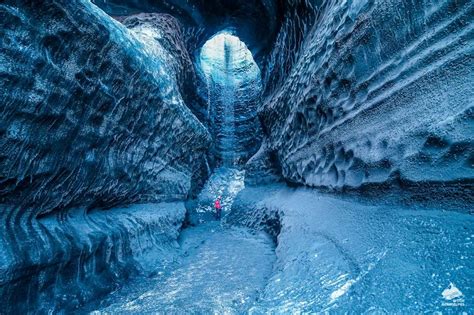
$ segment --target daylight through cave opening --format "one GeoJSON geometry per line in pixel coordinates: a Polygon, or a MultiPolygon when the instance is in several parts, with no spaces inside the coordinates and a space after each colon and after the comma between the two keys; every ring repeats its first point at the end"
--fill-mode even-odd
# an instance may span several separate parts
{"type": "Polygon", "coordinates": [[[257,116],[257,110],[260,100],[260,95],[262,87],[260,70],[246,44],[230,31],[226,30],[218,33],[208,40],[201,49],[199,62],[206,85],[207,114],[210,119],[210,130],[214,140],[211,150],[221,164],[228,167],[242,165],[257,151],[261,140],[261,134],[259,122],[257,116]]]}

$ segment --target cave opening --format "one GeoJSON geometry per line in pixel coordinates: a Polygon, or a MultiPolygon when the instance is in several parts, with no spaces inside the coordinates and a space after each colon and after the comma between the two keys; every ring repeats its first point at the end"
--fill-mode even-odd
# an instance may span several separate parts
{"type": "Polygon", "coordinates": [[[261,141],[261,130],[257,115],[257,109],[260,102],[260,97],[262,86],[260,70],[246,44],[231,30],[224,30],[211,37],[202,47],[199,56],[199,61],[206,90],[205,95],[208,116],[210,121],[210,131],[214,139],[211,151],[220,166],[231,167],[242,165],[257,151],[261,141]]]}

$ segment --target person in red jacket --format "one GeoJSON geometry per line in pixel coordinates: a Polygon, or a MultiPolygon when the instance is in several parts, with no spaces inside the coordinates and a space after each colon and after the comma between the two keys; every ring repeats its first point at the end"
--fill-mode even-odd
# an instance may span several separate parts
{"type": "Polygon", "coordinates": [[[214,205],[216,213],[216,219],[220,219],[221,217],[221,207],[222,209],[221,202],[221,196],[220,196],[215,200],[214,205]]]}

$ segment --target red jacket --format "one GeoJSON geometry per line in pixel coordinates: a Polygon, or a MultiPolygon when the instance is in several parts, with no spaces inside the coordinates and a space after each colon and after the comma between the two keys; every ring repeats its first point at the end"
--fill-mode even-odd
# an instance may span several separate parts
{"type": "Polygon", "coordinates": [[[214,204],[216,209],[221,209],[221,204],[219,199],[218,198],[215,202],[215,204],[214,204]]]}

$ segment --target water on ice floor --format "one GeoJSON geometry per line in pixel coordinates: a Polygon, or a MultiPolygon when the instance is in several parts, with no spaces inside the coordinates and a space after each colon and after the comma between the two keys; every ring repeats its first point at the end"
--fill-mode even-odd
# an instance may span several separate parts
{"type": "Polygon", "coordinates": [[[184,312],[203,313],[242,313],[250,308],[263,290],[271,274],[275,257],[273,241],[266,233],[253,231],[242,227],[230,227],[220,221],[214,220],[212,203],[215,195],[222,195],[224,211],[224,215],[237,193],[243,186],[243,174],[236,170],[222,169],[216,171],[204,188],[197,201],[201,224],[184,229],[178,241],[176,261],[170,265],[156,271],[153,276],[133,280],[101,302],[94,313],[101,314],[110,314],[133,313],[138,314],[162,312],[167,313],[180,313],[184,312]]]}
{"type": "Polygon", "coordinates": [[[182,313],[184,311],[202,313],[239,313],[244,312],[251,307],[262,290],[271,274],[274,257],[272,240],[266,235],[262,233],[254,234],[243,228],[230,228],[224,227],[218,222],[211,222],[195,227],[186,229],[181,237],[180,246],[181,258],[170,272],[159,272],[155,277],[135,280],[129,287],[125,287],[111,296],[106,302],[111,305],[99,309],[98,314],[108,313],[112,314],[129,313],[141,314],[145,313],[162,312],[182,313]]]}

